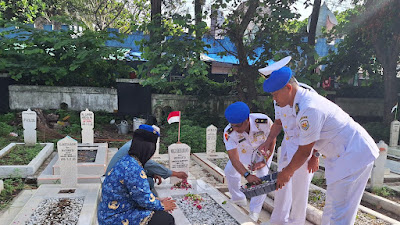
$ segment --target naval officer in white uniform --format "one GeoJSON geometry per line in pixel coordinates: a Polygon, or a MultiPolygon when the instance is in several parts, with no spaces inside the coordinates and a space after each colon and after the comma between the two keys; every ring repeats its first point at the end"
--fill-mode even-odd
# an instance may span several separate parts
{"type": "MultiPolygon", "coordinates": [[[[243,175],[247,181],[252,184],[260,184],[262,179],[258,178],[268,174],[272,157],[265,163],[264,157],[257,154],[257,149],[261,144],[265,142],[270,130],[273,121],[266,115],[259,113],[250,113],[249,107],[243,102],[236,102],[226,107],[225,116],[229,123],[224,130],[224,142],[230,160],[228,162],[224,170],[227,179],[228,187],[233,202],[239,205],[246,205],[247,201],[245,195],[240,191],[241,179],[243,175]]],[[[249,216],[257,222],[266,194],[251,198],[250,203],[250,211],[249,216]]]]}
{"type": "Polygon", "coordinates": [[[346,225],[354,224],[357,210],[364,190],[373,166],[374,160],[379,156],[379,151],[374,141],[368,133],[345,112],[338,106],[327,99],[315,93],[300,87],[292,75],[290,68],[285,67],[273,72],[269,78],[265,81],[263,87],[264,91],[272,93],[273,98],[279,106],[283,106],[290,105],[296,117],[296,126],[299,127],[299,147],[291,161],[278,175],[277,184],[277,188],[282,188],[290,179],[293,175],[306,161],[310,155],[313,148],[317,150],[325,156],[325,172],[327,187],[325,205],[322,220],[323,225],[333,225],[335,224],[346,225]]]}
{"type": "MultiPolygon", "coordinates": [[[[310,183],[314,172],[318,170],[318,157],[311,155],[303,165],[299,169],[295,171],[293,175],[286,185],[281,189],[275,191],[274,202],[274,209],[271,215],[270,223],[276,225],[284,225],[288,224],[295,225],[302,225],[305,223],[308,200],[308,195],[310,183]]],[[[281,144],[281,155],[278,164],[278,170],[279,172],[288,165],[298,148],[299,134],[299,129],[296,125],[296,116],[293,112],[292,108],[288,105],[281,107],[276,102],[274,103],[275,113],[275,119],[266,142],[260,146],[260,149],[267,158],[269,158],[271,154],[270,147],[283,128],[284,134],[284,138],[281,144]]],[[[268,76],[273,72],[285,66],[290,61],[291,57],[289,56],[271,65],[258,70],[264,77],[268,76]]],[[[300,86],[306,88],[307,90],[315,92],[311,87],[303,83],[299,83],[300,86]]]]}

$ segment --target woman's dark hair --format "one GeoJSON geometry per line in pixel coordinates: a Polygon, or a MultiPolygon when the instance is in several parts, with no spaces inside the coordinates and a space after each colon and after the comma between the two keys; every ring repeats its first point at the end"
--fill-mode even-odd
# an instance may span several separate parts
{"type": "Polygon", "coordinates": [[[157,137],[159,136],[146,130],[138,129],[134,131],[134,132],[131,145],[128,154],[131,156],[135,156],[142,164],[142,166],[154,155],[156,148],[157,137]]]}

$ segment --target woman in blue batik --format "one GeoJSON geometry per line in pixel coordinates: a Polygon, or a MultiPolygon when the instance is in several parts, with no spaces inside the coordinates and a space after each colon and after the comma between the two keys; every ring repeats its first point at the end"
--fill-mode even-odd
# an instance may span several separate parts
{"type": "Polygon", "coordinates": [[[153,195],[150,189],[146,174],[142,166],[151,158],[155,151],[157,139],[159,135],[150,125],[141,125],[138,129],[134,131],[132,142],[128,155],[119,160],[106,175],[102,188],[102,196],[98,210],[98,220],[100,225],[128,224],[133,225],[141,224],[154,225],[158,224],[167,225],[174,225],[174,219],[172,215],[167,212],[176,209],[175,201],[169,198],[164,199],[160,201],[153,195]]]}

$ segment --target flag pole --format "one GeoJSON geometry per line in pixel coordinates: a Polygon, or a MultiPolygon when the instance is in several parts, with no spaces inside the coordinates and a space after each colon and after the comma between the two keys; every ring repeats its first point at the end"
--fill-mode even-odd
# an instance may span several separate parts
{"type": "Polygon", "coordinates": [[[178,142],[176,143],[181,143],[180,140],[180,134],[181,120],[181,111],[179,111],[179,119],[178,134],[178,142]]]}

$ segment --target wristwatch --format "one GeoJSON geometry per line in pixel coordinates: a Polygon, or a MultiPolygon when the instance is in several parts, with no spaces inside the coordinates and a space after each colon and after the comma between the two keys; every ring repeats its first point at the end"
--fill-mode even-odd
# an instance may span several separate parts
{"type": "Polygon", "coordinates": [[[247,171],[243,174],[244,178],[246,178],[251,174],[249,173],[251,172],[247,171]]]}

